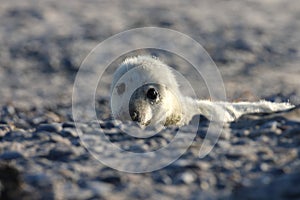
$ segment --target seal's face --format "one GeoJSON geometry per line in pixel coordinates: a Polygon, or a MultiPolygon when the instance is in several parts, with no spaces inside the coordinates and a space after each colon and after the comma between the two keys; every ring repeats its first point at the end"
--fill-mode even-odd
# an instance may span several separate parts
{"type": "Polygon", "coordinates": [[[135,90],[130,99],[129,104],[129,111],[131,119],[143,125],[153,125],[160,124],[165,125],[176,124],[180,119],[181,114],[180,110],[179,101],[177,97],[170,91],[169,91],[167,87],[163,85],[152,83],[154,84],[146,84],[135,90]]]}

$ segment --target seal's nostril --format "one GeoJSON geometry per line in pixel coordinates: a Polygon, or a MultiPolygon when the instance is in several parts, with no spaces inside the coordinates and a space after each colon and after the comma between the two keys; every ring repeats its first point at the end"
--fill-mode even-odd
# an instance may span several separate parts
{"type": "Polygon", "coordinates": [[[140,122],[141,121],[139,115],[140,114],[136,111],[135,111],[131,113],[131,117],[133,121],[136,121],[140,122]]]}

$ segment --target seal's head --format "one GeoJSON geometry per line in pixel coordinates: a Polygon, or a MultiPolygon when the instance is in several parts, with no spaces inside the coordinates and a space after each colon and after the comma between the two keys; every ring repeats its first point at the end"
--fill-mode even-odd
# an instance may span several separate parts
{"type": "Polygon", "coordinates": [[[131,96],[129,103],[129,111],[131,119],[143,125],[154,125],[161,124],[166,126],[169,125],[173,125],[178,124],[181,120],[182,116],[182,112],[179,97],[174,93],[166,86],[161,84],[154,83],[150,83],[142,86],[135,90],[131,96]]]}
{"type": "Polygon", "coordinates": [[[183,119],[182,108],[181,93],[174,74],[173,73],[173,69],[157,59],[146,56],[139,56],[135,57],[127,58],[119,67],[115,72],[111,88],[111,109],[114,118],[124,121],[132,120],[137,122],[141,125],[149,126],[152,125],[177,125],[183,119]]]}

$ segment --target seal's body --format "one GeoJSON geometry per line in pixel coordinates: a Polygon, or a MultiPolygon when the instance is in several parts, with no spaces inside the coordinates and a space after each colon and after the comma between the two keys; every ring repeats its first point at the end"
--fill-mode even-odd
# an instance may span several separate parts
{"type": "Polygon", "coordinates": [[[201,114],[211,120],[226,122],[231,122],[237,119],[244,114],[255,113],[267,113],[290,109],[295,107],[288,103],[277,103],[265,101],[253,102],[239,102],[235,103],[225,102],[214,102],[207,100],[198,100],[183,96],[180,90],[175,76],[171,68],[156,58],[146,56],[128,57],[115,72],[111,88],[111,102],[112,114],[116,119],[137,121],[142,125],[149,125],[162,124],[166,126],[171,125],[180,125],[188,124],[194,115],[201,114]]]}

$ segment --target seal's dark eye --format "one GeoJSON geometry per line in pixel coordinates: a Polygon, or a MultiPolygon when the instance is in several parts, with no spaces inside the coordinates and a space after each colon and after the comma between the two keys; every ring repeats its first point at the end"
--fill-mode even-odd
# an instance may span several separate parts
{"type": "Polygon", "coordinates": [[[154,100],[158,98],[158,93],[154,88],[150,88],[147,92],[146,96],[147,94],[147,98],[151,99],[149,100],[154,100]]]}

